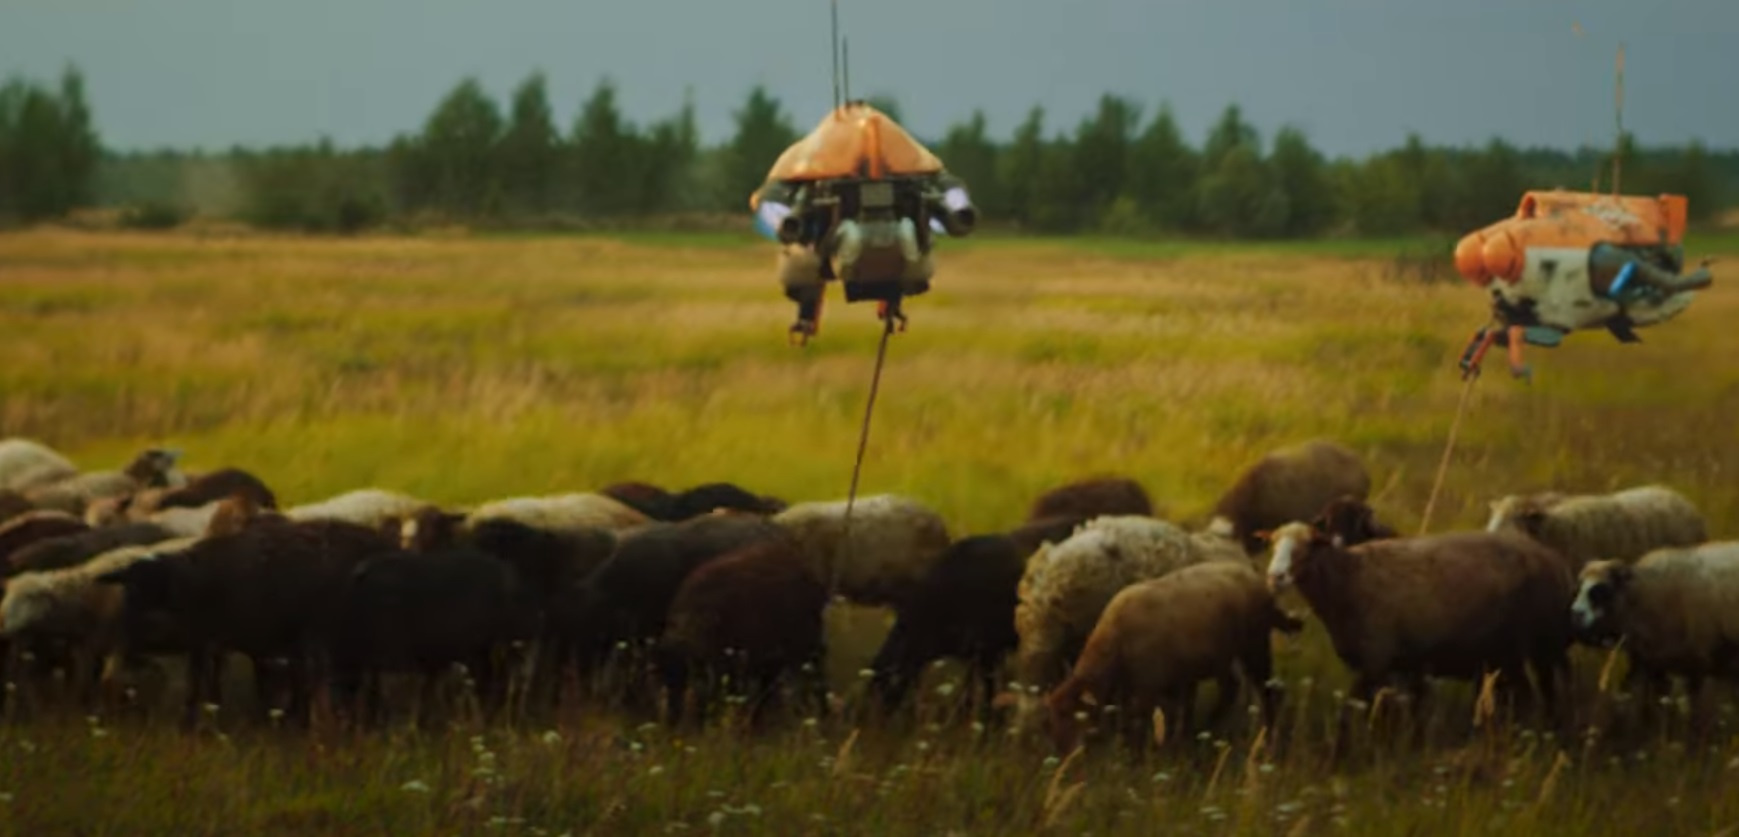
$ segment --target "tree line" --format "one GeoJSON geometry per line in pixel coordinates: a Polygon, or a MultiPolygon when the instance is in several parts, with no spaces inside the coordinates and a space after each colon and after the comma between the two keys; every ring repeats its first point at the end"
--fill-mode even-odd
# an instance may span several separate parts
{"type": "MultiPolygon", "coordinates": [[[[232,217],[265,227],[348,233],[380,225],[453,222],[510,227],[631,225],[682,213],[741,214],[774,158],[803,132],[773,94],[756,86],[733,113],[734,133],[727,142],[709,146],[699,138],[692,101],[665,119],[639,126],[624,116],[612,81],[599,81],[567,127],[556,124],[543,74],[533,73],[499,103],[473,78],[463,79],[441,99],[420,127],[378,148],[339,149],[329,142],[208,154],[183,152],[101,153],[77,71],[68,69],[56,91],[16,79],[0,89],[0,219],[35,221],[90,203],[128,208],[141,225],[174,223],[193,212],[232,217]]],[[[939,137],[923,138],[969,185],[988,225],[1042,233],[1183,234],[1237,238],[1287,238],[1331,234],[1375,236],[1465,231],[1509,214],[1525,188],[1590,188],[1611,166],[1612,151],[1521,149],[1499,139],[1471,148],[1435,147],[1412,135],[1399,147],[1359,159],[1327,157],[1295,126],[1264,136],[1231,104],[1198,144],[1186,137],[1165,104],[1150,111],[1128,97],[1104,95],[1090,114],[1073,126],[1055,125],[1043,108],[1034,107],[1006,139],[992,136],[983,112],[974,112],[939,137]]],[[[1693,222],[1707,221],[1739,195],[1739,151],[1712,152],[1698,145],[1642,149],[1627,135],[1618,145],[1626,193],[1674,192],[1689,195],[1693,222]]],[[[898,120],[898,102],[881,96],[871,101],[898,120]]]]}

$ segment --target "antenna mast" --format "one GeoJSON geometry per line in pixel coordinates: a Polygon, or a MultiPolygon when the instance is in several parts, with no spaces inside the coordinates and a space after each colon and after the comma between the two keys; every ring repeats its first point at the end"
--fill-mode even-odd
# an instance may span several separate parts
{"type": "Polygon", "coordinates": [[[842,58],[842,64],[841,68],[843,79],[843,94],[846,102],[850,102],[849,71],[849,39],[842,38],[841,42],[842,58]]]}
{"type": "Polygon", "coordinates": [[[837,110],[841,103],[841,84],[840,61],[838,12],[838,0],[832,0],[831,7],[831,38],[833,78],[833,107],[837,110]]]}
{"type": "Polygon", "coordinates": [[[1624,46],[1621,41],[1618,48],[1615,69],[1615,116],[1616,132],[1611,183],[1614,197],[1619,195],[1622,154],[1625,149],[1625,139],[1623,123],[1623,103],[1624,46]]]}

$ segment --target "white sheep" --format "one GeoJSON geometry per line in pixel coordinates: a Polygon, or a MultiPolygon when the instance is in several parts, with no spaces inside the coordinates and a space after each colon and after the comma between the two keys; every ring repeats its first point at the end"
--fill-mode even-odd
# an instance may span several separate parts
{"type": "Polygon", "coordinates": [[[0,441],[0,488],[22,492],[41,485],[72,477],[78,473],[78,468],[67,457],[40,443],[26,438],[8,438],[0,441]]]}
{"type": "Polygon", "coordinates": [[[1107,604],[1122,589],[1137,582],[1158,578],[1183,567],[1217,559],[1252,564],[1239,543],[1229,537],[1223,522],[1204,532],[1192,533],[1172,523],[1146,516],[1103,516],[1091,520],[1060,544],[1041,546],[1029,560],[1019,586],[1014,628],[1020,639],[1016,653],[1017,701],[1015,724],[1017,730],[1034,731],[1042,716],[1041,694],[1059,682],[1098,621],[1107,604]]]}
{"type": "Polygon", "coordinates": [[[848,543],[845,527],[846,500],[797,503],[770,518],[794,538],[818,579],[849,601],[872,606],[894,606],[905,600],[920,584],[951,542],[947,524],[937,512],[917,500],[891,493],[858,498],[853,505],[848,543]]]}
{"type": "Polygon", "coordinates": [[[1594,561],[1584,567],[1570,614],[1580,640],[1595,645],[1622,638],[1633,670],[1651,689],[1664,686],[1673,674],[1685,677],[1693,695],[1708,675],[1732,677],[1739,673],[1739,556],[1739,542],[1729,541],[1651,551],[1633,564],[1618,560],[1594,561]]]}
{"type": "Polygon", "coordinates": [[[1597,560],[1635,561],[1656,548],[1696,545],[1707,540],[1707,526],[1703,515],[1690,500],[1670,488],[1651,484],[1604,495],[1566,495],[1554,492],[1507,496],[1491,503],[1492,514],[1487,525],[1488,533],[1509,529],[1520,531],[1558,551],[1577,568],[1597,560]]]}
{"type": "Polygon", "coordinates": [[[620,531],[652,522],[648,516],[611,497],[596,493],[568,493],[559,495],[514,497],[485,502],[469,512],[464,520],[467,529],[485,520],[509,520],[541,530],[557,533],[571,533],[594,529],[620,531]]]}
{"type": "Polygon", "coordinates": [[[401,520],[430,504],[426,502],[398,492],[375,488],[368,488],[346,492],[322,501],[296,506],[285,511],[284,516],[294,521],[333,520],[378,528],[389,521],[401,520]]]}

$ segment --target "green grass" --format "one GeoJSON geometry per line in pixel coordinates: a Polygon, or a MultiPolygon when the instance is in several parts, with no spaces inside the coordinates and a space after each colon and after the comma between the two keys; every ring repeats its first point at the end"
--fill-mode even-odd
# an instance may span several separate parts
{"type": "MultiPolygon", "coordinates": [[[[94,468],[119,463],[145,443],[179,445],[192,468],[244,465],[265,477],[289,504],[374,484],[453,504],[639,478],[677,486],[724,478],[794,500],[845,495],[877,336],[872,307],[831,298],[819,341],[804,351],[784,345],[791,309],[779,294],[768,246],[741,235],[459,236],[343,240],[39,232],[0,237],[0,435],[38,437],[94,468]]],[[[1337,770],[1324,760],[1334,692],[1349,681],[1317,624],[1276,648],[1290,694],[1281,751],[1255,754],[1247,723],[1143,759],[1099,746],[1063,769],[1045,749],[976,730],[942,696],[954,670],[932,673],[921,722],[893,729],[848,716],[751,737],[726,729],[680,738],[583,705],[533,725],[352,738],[325,728],[308,737],[245,729],[225,709],[216,729],[188,738],[155,724],[29,712],[0,727],[0,825],[9,833],[795,833],[962,834],[1143,832],[1236,833],[1715,833],[1739,824],[1732,707],[1713,738],[1604,726],[1616,703],[1594,683],[1602,657],[1579,654],[1581,697],[1606,737],[1562,743],[1513,729],[1470,733],[1471,689],[1447,683],[1435,695],[1425,744],[1371,747],[1337,770]]],[[[1418,527],[1461,391],[1454,359],[1485,313],[1482,295],[1462,284],[1416,285],[1385,278],[1406,242],[1233,245],[991,239],[944,243],[935,291],[909,303],[912,330],[892,340],[862,490],[906,492],[936,506],[959,534],[1008,528],[1040,490],[1093,471],[1136,476],[1176,520],[1197,520],[1243,464],[1276,445],[1325,434],[1356,447],[1375,473],[1381,516],[1407,531],[1418,527]]],[[[1718,538],[1739,537],[1739,452],[1732,418],[1739,413],[1739,295],[1722,283],[1680,318],[1627,347],[1594,333],[1530,354],[1535,382],[1511,382],[1495,355],[1473,393],[1432,528],[1480,526],[1488,499],[1537,487],[1598,491],[1651,480],[1673,484],[1703,506],[1718,538]]],[[[879,612],[834,613],[830,671],[848,699],[886,621],[879,612]]],[[[1692,254],[1739,254],[1739,237],[1693,240],[1692,254]]]]}

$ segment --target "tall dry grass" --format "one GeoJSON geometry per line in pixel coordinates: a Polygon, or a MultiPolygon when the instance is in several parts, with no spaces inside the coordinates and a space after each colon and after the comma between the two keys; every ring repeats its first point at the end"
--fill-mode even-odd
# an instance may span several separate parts
{"type": "MultiPolygon", "coordinates": [[[[249,466],[294,503],[373,483],[452,503],[640,478],[677,486],[724,478],[792,499],[841,497],[847,486],[877,331],[870,306],[831,301],[819,341],[804,351],[784,344],[791,308],[779,295],[766,248],[727,237],[302,240],[39,232],[0,237],[0,435],[37,437],[94,466],[119,461],[146,442],[184,447],[190,467],[249,466]]],[[[1257,747],[1245,725],[1141,759],[1104,745],[1066,762],[978,727],[945,697],[959,692],[950,669],[932,673],[921,720],[888,728],[843,717],[750,740],[727,729],[684,738],[577,707],[540,724],[358,740],[217,728],[188,739],[158,725],[33,714],[0,728],[0,824],[14,832],[276,833],[512,831],[516,833],[847,832],[900,834],[1151,831],[1218,833],[1709,833],[1739,824],[1731,708],[1712,740],[1686,738],[1679,711],[1659,713],[1658,728],[1616,727],[1630,708],[1598,674],[1604,658],[1579,654],[1581,692],[1603,734],[1567,741],[1475,718],[1475,689],[1446,684],[1426,709],[1423,742],[1394,741],[1332,771],[1322,755],[1346,675],[1314,623],[1299,640],[1276,640],[1289,697],[1282,735],[1257,747]]],[[[1393,281],[1393,254],[1318,248],[1103,247],[1061,242],[983,242],[944,251],[935,292],[908,303],[913,330],[894,338],[865,467],[864,492],[905,491],[937,506],[961,534],[1010,526],[1042,488],[1095,471],[1137,476],[1176,519],[1199,518],[1242,464],[1279,443],[1331,435],[1365,454],[1380,484],[1379,512],[1404,530],[1417,527],[1460,392],[1454,358],[1485,314],[1481,295],[1463,286],[1393,281]]],[[[1534,383],[1508,381],[1497,358],[1475,387],[1433,528],[1478,526],[1492,497],[1524,489],[1604,490],[1645,481],[1669,482],[1703,505],[1719,538],[1736,536],[1739,460],[1739,293],[1720,285],[1679,320],[1626,347],[1593,333],[1533,353],[1534,383]]],[[[849,697],[885,623],[880,613],[835,613],[832,670],[849,697]]]]}

